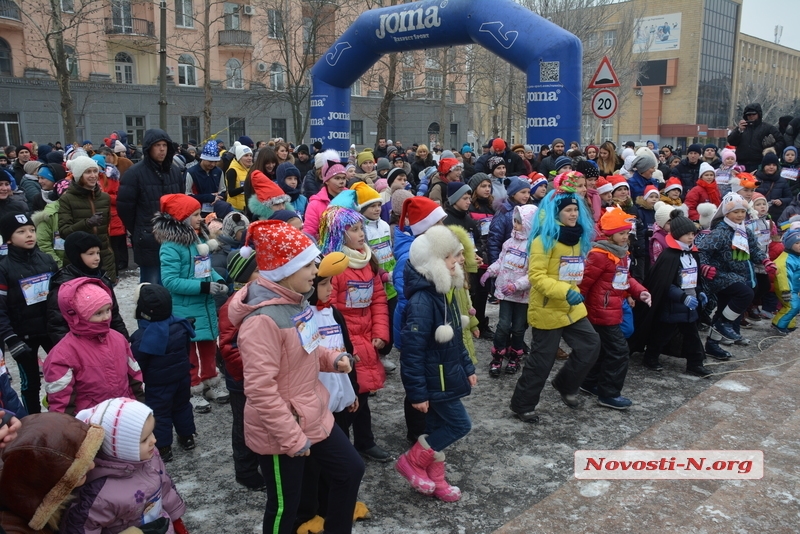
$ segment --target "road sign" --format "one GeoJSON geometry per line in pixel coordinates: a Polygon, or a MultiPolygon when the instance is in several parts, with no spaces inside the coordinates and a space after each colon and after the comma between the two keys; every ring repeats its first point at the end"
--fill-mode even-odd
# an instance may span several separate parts
{"type": "Polygon", "coordinates": [[[611,65],[610,61],[607,56],[604,56],[597,70],[591,80],[588,86],[589,89],[598,89],[620,87],[620,84],[617,76],[611,65]]]}
{"type": "Polygon", "coordinates": [[[592,111],[599,119],[608,119],[616,113],[618,106],[618,101],[614,92],[606,89],[602,89],[595,94],[592,99],[592,111]]]}

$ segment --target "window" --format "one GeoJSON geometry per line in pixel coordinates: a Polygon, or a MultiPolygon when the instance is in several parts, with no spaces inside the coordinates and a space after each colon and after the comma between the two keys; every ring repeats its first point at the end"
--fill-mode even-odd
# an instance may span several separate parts
{"type": "Polygon", "coordinates": [[[286,82],[285,71],[281,65],[277,63],[273,63],[270,68],[270,86],[272,90],[279,91],[286,91],[286,82]]]}
{"type": "Polygon", "coordinates": [[[268,20],[267,37],[274,39],[282,39],[284,36],[284,31],[282,18],[282,14],[279,10],[273,9],[268,9],[268,20]]]}
{"type": "Polygon", "coordinates": [[[241,117],[229,117],[228,122],[228,126],[229,138],[230,146],[241,137],[245,135],[245,118],[241,117]]]}
{"type": "Polygon", "coordinates": [[[363,120],[351,120],[351,130],[350,134],[351,136],[350,141],[352,144],[361,145],[363,144],[363,120]]]}
{"type": "Polygon", "coordinates": [[[4,39],[0,38],[0,75],[13,76],[13,67],[11,49],[10,45],[4,39]]]}
{"type": "Polygon", "coordinates": [[[224,30],[236,30],[240,29],[240,5],[238,4],[226,2],[224,5],[224,30]]]}
{"type": "Polygon", "coordinates": [[[181,27],[190,28],[194,27],[193,11],[192,0],[175,0],[175,6],[176,26],[181,27]]]}
{"type": "Polygon", "coordinates": [[[75,52],[74,48],[70,46],[65,44],[64,49],[66,57],[66,66],[71,78],[77,79],[79,75],[78,66],[78,61],[75,52]]]}
{"type": "Polygon", "coordinates": [[[75,134],[77,138],[82,139],[86,139],[87,137],[86,133],[85,120],[85,114],[75,114],[75,134]]]}
{"type": "Polygon", "coordinates": [[[196,140],[200,139],[200,119],[196,116],[183,116],[181,119],[181,125],[182,143],[188,143],[190,139],[196,140]]]}
{"type": "Polygon", "coordinates": [[[226,86],[230,89],[244,89],[241,64],[237,59],[231,58],[226,63],[226,77],[227,81],[226,86]]]}
{"type": "Polygon", "coordinates": [[[448,101],[453,102],[455,101],[456,91],[456,89],[455,82],[449,82],[448,86],[448,90],[447,97],[448,101]]]}
{"type": "Polygon", "coordinates": [[[61,11],[64,13],[73,13],[74,11],[74,0],[62,0],[60,1],[61,11]]]}
{"type": "Polygon", "coordinates": [[[178,60],[178,81],[179,85],[192,86],[197,86],[195,62],[192,56],[188,54],[182,54],[178,60]]]}
{"type": "Polygon", "coordinates": [[[604,47],[610,48],[614,46],[616,42],[616,30],[608,30],[604,32],[603,43],[604,47]]]}
{"type": "Polygon", "coordinates": [[[458,133],[458,123],[450,123],[450,146],[456,146],[459,144],[458,133]]]}
{"type": "Polygon", "coordinates": [[[273,118],[271,121],[271,137],[276,138],[287,139],[287,123],[286,119],[280,119],[273,118]]]}
{"type": "Polygon", "coordinates": [[[314,55],[316,50],[315,42],[314,20],[310,17],[303,17],[303,45],[304,54],[309,55],[309,54],[314,55]]]}
{"type": "Polygon", "coordinates": [[[18,115],[13,113],[0,113],[0,146],[17,145],[21,143],[21,139],[20,132],[18,115]]]}
{"type": "Polygon", "coordinates": [[[594,32],[593,32],[587,36],[586,43],[586,48],[591,50],[592,49],[596,49],[598,46],[598,34],[594,32]]]}
{"type": "Polygon", "coordinates": [[[433,99],[440,99],[442,94],[442,74],[427,72],[425,78],[426,94],[426,98],[433,99]]]}
{"type": "Polygon", "coordinates": [[[414,53],[411,51],[405,51],[402,56],[402,63],[404,67],[410,68],[414,68],[414,53]]]}
{"type": "Polygon", "coordinates": [[[146,129],[144,116],[126,116],[126,131],[128,135],[128,143],[135,145],[141,145],[144,135],[146,129]]]}
{"type": "Polygon", "coordinates": [[[114,33],[133,33],[132,10],[130,0],[112,0],[112,20],[114,33]]]}
{"type": "Polygon", "coordinates": [[[133,84],[135,83],[133,58],[130,55],[124,52],[116,53],[115,60],[115,75],[116,83],[133,84]]]}
{"type": "Polygon", "coordinates": [[[351,96],[361,96],[362,94],[362,87],[361,80],[359,79],[354,82],[351,87],[351,96]]]}
{"type": "Polygon", "coordinates": [[[412,91],[415,85],[415,73],[412,71],[402,71],[401,87],[402,91],[408,92],[412,91]]]}
{"type": "Polygon", "coordinates": [[[439,58],[438,49],[428,49],[426,52],[425,68],[430,69],[438,69],[440,66],[439,58]]]}

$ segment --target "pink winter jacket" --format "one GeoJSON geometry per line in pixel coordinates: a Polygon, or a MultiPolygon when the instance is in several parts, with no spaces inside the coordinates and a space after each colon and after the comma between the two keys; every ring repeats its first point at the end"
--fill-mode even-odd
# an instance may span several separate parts
{"type": "Polygon", "coordinates": [[[317,241],[319,238],[319,226],[321,215],[327,208],[331,201],[326,188],[324,184],[321,190],[310,198],[304,216],[303,232],[314,237],[317,241]]]}
{"type": "Polygon", "coordinates": [[[495,288],[495,297],[501,300],[525,304],[529,302],[530,281],[528,275],[528,236],[533,224],[533,217],[537,210],[537,206],[529,205],[515,207],[515,212],[519,212],[522,217],[524,232],[512,230],[511,237],[504,242],[498,260],[488,267],[487,272],[491,277],[496,277],[495,288]],[[502,291],[509,283],[513,283],[517,289],[506,296],[502,291]]]}
{"type": "Polygon", "coordinates": [[[232,324],[239,329],[238,344],[243,366],[246,401],[244,413],[244,432],[246,445],[257,454],[268,455],[286,454],[291,456],[328,437],[335,421],[328,407],[329,393],[318,378],[319,372],[334,372],[339,359],[347,355],[319,346],[310,354],[302,347],[294,318],[309,308],[304,296],[260,277],[236,293],[230,300],[228,315],[232,324]]]}
{"type": "Polygon", "coordinates": [[[79,317],[74,307],[74,299],[77,289],[84,284],[95,284],[110,293],[110,289],[97,278],[77,278],[67,282],[60,287],[58,297],[59,308],[69,327],[69,332],[49,353],[43,364],[45,387],[50,411],[61,412],[73,415],[81,410],[92,407],[107,399],[123,397],[144,401],[141,371],[131,352],[129,344],[123,335],[110,328],[110,322],[92,323],[79,317]]]}
{"type": "Polygon", "coordinates": [[[109,458],[101,452],[94,459],[96,467],[87,474],[86,483],[78,489],[77,499],[63,516],[59,530],[59,534],[114,534],[133,526],[140,526],[142,522],[149,523],[161,517],[167,517],[171,520],[166,534],[174,534],[172,523],[183,516],[186,506],[166,470],[158,451],[149,461],[132,462],[109,458]]]}

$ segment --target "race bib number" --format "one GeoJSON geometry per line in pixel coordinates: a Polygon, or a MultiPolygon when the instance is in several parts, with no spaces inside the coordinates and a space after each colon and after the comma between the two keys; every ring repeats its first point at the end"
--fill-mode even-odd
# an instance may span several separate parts
{"type": "Polygon", "coordinates": [[[19,280],[19,284],[21,288],[27,305],[31,305],[46,301],[49,291],[49,281],[53,273],[44,273],[42,274],[26,278],[19,280]]]}
{"type": "Polygon", "coordinates": [[[372,280],[364,282],[352,280],[348,280],[347,284],[346,307],[349,308],[366,308],[370,306],[373,293],[373,284],[372,280]]]}
{"type": "Polygon", "coordinates": [[[389,262],[394,258],[390,243],[388,236],[384,241],[373,244],[370,244],[371,249],[373,254],[376,258],[378,262],[381,266],[389,262]]]}
{"type": "Polygon", "coordinates": [[[770,229],[760,229],[757,233],[757,238],[759,245],[764,246],[768,246],[771,241],[770,229]]]}
{"type": "Polygon", "coordinates": [[[54,250],[58,251],[62,251],[66,249],[64,249],[65,241],[64,239],[60,237],[60,233],[56,231],[54,234],[53,246],[54,250]]]}
{"type": "Polygon", "coordinates": [[[612,288],[619,290],[625,290],[629,288],[629,282],[628,275],[629,271],[627,267],[617,266],[614,277],[612,281],[612,288]]]}
{"type": "Polygon", "coordinates": [[[800,169],[794,168],[783,168],[781,171],[781,176],[787,179],[787,180],[791,180],[796,181],[800,173],[800,169]]]}
{"type": "Polygon", "coordinates": [[[292,317],[292,321],[298,334],[301,344],[306,352],[310,354],[321,344],[321,337],[311,306],[302,312],[292,317]]]}
{"type": "Polygon", "coordinates": [[[337,350],[341,352],[346,352],[346,349],[344,345],[344,340],[340,325],[335,324],[333,325],[323,326],[319,327],[319,332],[321,340],[321,344],[326,347],[333,350],[337,350]]]}
{"type": "Polygon", "coordinates": [[[562,256],[560,260],[559,273],[559,281],[572,282],[578,284],[582,281],[584,270],[584,261],[583,257],[577,256],[562,256]]]}
{"type": "Polygon", "coordinates": [[[199,279],[209,277],[211,274],[211,261],[209,255],[198,255],[194,257],[194,278],[199,279]]]}
{"type": "Polygon", "coordinates": [[[680,285],[681,289],[694,289],[697,285],[697,267],[689,267],[681,269],[680,276],[680,285]]]}
{"type": "Polygon", "coordinates": [[[161,490],[159,489],[154,495],[147,500],[142,515],[141,524],[144,525],[155,521],[161,517],[163,509],[163,501],[161,495],[161,490]]]}
{"type": "Polygon", "coordinates": [[[8,245],[4,243],[5,244],[0,245],[0,256],[6,256],[8,253],[8,245]]]}
{"type": "Polygon", "coordinates": [[[485,218],[479,220],[480,227],[480,231],[482,236],[488,235],[489,233],[492,217],[485,217],[485,218]]]}
{"type": "Polygon", "coordinates": [[[505,254],[502,269],[507,270],[513,270],[520,271],[525,269],[528,255],[523,251],[511,248],[509,248],[505,254]]]}

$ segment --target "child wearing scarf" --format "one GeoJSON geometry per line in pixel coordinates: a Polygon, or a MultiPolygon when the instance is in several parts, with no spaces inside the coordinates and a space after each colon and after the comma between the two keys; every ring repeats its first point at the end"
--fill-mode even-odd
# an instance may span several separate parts
{"type": "Polygon", "coordinates": [[[700,164],[700,174],[696,184],[686,195],[685,202],[688,208],[688,215],[690,220],[695,221],[699,221],[699,215],[697,211],[697,206],[702,203],[711,203],[718,207],[721,202],[721,194],[716,182],[715,171],[710,164],[704,162],[700,164]]]}

